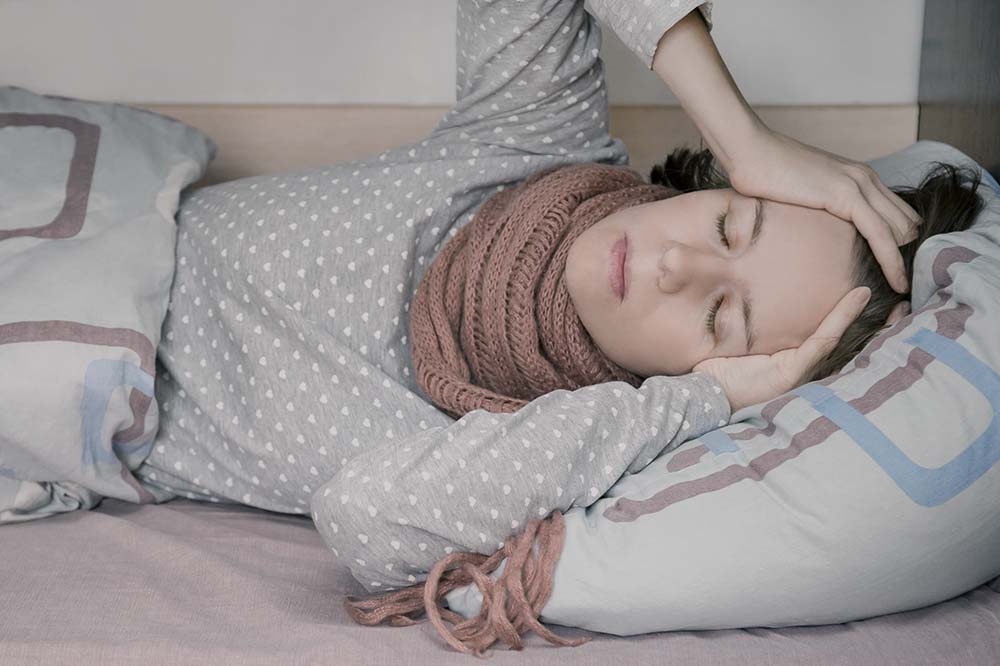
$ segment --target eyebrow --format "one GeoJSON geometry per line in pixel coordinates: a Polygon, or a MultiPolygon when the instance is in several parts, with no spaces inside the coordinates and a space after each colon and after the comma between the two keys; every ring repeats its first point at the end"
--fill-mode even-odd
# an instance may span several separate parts
{"type": "MultiPolygon", "coordinates": [[[[744,287],[742,291],[743,303],[743,313],[746,335],[747,351],[749,352],[756,340],[756,336],[753,326],[753,321],[752,300],[750,297],[749,290],[744,287]]],[[[763,212],[764,202],[761,198],[756,198],[757,203],[753,230],[751,235],[750,246],[755,246],[762,230],[764,218],[763,212]]]]}

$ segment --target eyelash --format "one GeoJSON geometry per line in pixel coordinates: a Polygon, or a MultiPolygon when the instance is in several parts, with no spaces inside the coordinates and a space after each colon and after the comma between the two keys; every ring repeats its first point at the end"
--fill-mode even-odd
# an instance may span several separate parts
{"type": "Polygon", "coordinates": [[[724,296],[719,298],[715,305],[710,310],[706,323],[706,329],[710,335],[715,335],[715,326],[716,316],[724,301],[724,296]]]}
{"type": "MultiPolygon", "coordinates": [[[[717,314],[722,305],[724,300],[724,296],[718,299],[710,311],[706,321],[706,329],[710,335],[715,335],[715,323],[717,314]]],[[[726,213],[724,212],[718,216],[716,226],[720,239],[727,249],[730,249],[730,243],[725,233],[725,225],[726,213]]]]}
{"type": "Polygon", "coordinates": [[[716,226],[719,235],[721,240],[727,249],[730,249],[730,243],[725,233],[725,225],[726,213],[724,212],[718,216],[716,226]]]}

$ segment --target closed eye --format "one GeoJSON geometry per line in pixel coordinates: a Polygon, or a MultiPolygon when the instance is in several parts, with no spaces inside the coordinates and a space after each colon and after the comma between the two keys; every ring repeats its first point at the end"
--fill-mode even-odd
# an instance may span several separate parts
{"type": "Polygon", "coordinates": [[[717,314],[722,305],[725,297],[721,295],[714,305],[710,309],[709,314],[706,320],[706,329],[711,336],[716,337],[715,323],[717,314]]]}
{"type": "Polygon", "coordinates": [[[725,232],[725,228],[726,212],[724,211],[717,218],[716,228],[720,237],[721,241],[727,249],[730,249],[730,243],[725,232]]]}

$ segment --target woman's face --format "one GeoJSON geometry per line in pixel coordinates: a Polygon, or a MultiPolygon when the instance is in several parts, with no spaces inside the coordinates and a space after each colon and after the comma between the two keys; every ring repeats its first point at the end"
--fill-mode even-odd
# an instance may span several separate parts
{"type": "Polygon", "coordinates": [[[699,362],[708,358],[770,353],[800,345],[853,286],[850,282],[855,226],[824,211],[743,196],[731,189],[692,192],[621,210],[603,219],[582,233],[570,247],[565,274],[568,290],[579,317],[596,344],[616,364],[642,377],[686,374],[699,362]],[[611,286],[613,246],[627,237],[625,296],[621,300],[611,286]],[[721,298],[721,305],[715,317],[714,332],[708,332],[706,323],[721,298]],[[750,310],[750,346],[744,317],[750,310]],[[720,216],[729,248],[717,229],[720,216]]]}

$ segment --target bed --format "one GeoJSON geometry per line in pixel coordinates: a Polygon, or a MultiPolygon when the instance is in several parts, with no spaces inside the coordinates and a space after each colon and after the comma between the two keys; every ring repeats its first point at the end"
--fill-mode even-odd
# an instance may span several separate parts
{"type": "MultiPolygon", "coordinates": [[[[310,519],[237,505],[179,499],[160,505],[137,505],[107,497],[96,508],[6,527],[0,540],[0,585],[4,601],[0,615],[0,664],[283,664],[465,663],[465,656],[452,652],[426,622],[409,628],[363,627],[352,623],[341,603],[345,595],[363,592],[345,569],[337,567],[310,519]]],[[[670,632],[626,638],[600,634],[583,647],[559,649],[530,634],[525,653],[510,657],[498,648],[493,658],[540,664],[666,663],[693,666],[739,664],[926,664],[973,665],[1000,664],[1000,577],[962,595],[927,608],[842,624],[792,628],[670,632]]],[[[267,172],[366,155],[424,132],[438,115],[438,110],[386,111],[375,120],[401,133],[359,132],[351,134],[320,132],[309,121],[350,125],[366,114],[351,109],[330,117],[317,109],[152,107],[207,131],[220,144],[220,158],[200,184],[267,172]],[[275,144],[288,142],[267,131],[268,127],[295,128],[304,136],[337,136],[321,155],[315,142],[302,140],[301,147],[276,155],[275,144]],[[357,137],[377,136],[378,145],[357,137]]],[[[882,133],[882,144],[843,146],[835,136],[802,138],[864,160],[900,147],[915,137],[882,133]]],[[[619,125],[627,145],[645,145],[640,128],[655,126],[657,110],[617,111],[634,114],[619,125]]],[[[678,122],[679,134],[667,140],[677,144],[693,139],[691,129],[678,122]]],[[[632,161],[642,170],[654,155],[636,155],[632,161]]],[[[563,636],[584,635],[580,630],[554,627],[563,636]]]]}
{"type": "MultiPolygon", "coordinates": [[[[136,505],[106,498],[96,510],[73,512],[11,527],[0,545],[5,603],[0,631],[0,663],[11,666],[25,664],[181,664],[196,665],[468,663],[466,656],[451,651],[427,623],[405,628],[356,626],[339,603],[343,595],[361,591],[345,570],[337,568],[308,517],[273,513],[248,507],[178,499],[161,505],[136,505]]],[[[526,636],[526,650],[516,656],[497,648],[493,659],[529,664],[683,664],[687,666],[743,664],[796,665],[986,665],[1000,663],[1000,583],[999,579],[948,601],[922,609],[843,624],[792,628],[670,632],[623,638],[602,634],[578,648],[555,648],[536,635],[526,636]]],[[[555,627],[556,632],[569,636],[585,635],[581,630],[555,627]]]]}
{"type": "MultiPolygon", "coordinates": [[[[2,543],[4,606],[0,634],[0,663],[10,666],[25,664],[213,664],[429,664],[468,663],[465,657],[450,650],[427,623],[405,628],[357,626],[349,619],[339,599],[360,590],[346,571],[337,569],[308,517],[273,513],[239,505],[214,504],[180,499],[160,505],[136,505],[107,498],[93,511],[78,511],[8,528],[2,543]]],[[[843,624],[814,627],[671,632],[626,638],[600,634],[581,648],[555,648],[536,635],[526,636],[526,650],[515,657],[497,649],[493,658],[537,664],[649,663],[722,666],[752,664],[790,665],[941,664],[952,666],[1000,664],[1000,579],[930,608],[843,624]]],[[[584,635],[580,630],[555,627],[556,632],[571,636],[584,635]]]]}

